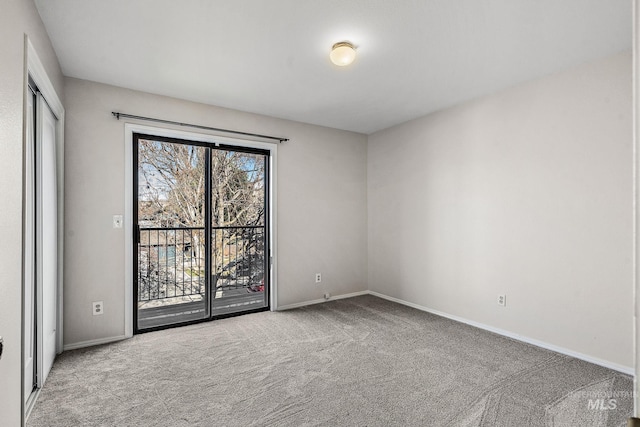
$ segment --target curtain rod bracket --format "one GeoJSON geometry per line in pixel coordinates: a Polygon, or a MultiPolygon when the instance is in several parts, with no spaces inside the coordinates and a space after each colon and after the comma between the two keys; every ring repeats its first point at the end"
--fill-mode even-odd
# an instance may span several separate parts
{"type": "Polygon", "coordinates": [[[215,131],[240,135],[260,138],[276,140],[280,143],[286,142],[290,140],[289,138],[277,137],[266,135],[231,130],[206,126],[179,122],[167,120],[148,117],[140,116],[117,112],[112,112],[112,114],[118,121],[122,117],[140,120],[156,122],[181,126],[215,131]]]}

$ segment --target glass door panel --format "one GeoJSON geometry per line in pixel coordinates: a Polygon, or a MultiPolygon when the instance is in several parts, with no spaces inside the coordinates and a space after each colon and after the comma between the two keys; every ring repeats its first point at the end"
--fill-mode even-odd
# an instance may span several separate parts
{"type": "Polygon", "coordinates": [[[137,261],[135,265],[137,269],[137,329],[141,330],[202,319],[209,316],[206,274],[207,269],[205,227],[207,210],[206,206],[208,154],[208,148],[176,141],[172,142],[142,135],[134,135],[137,158],[137,261]]]}
{"type": "Polygon", "coordinates": [[[268,208],[267,199],[268,155],[263,153],[241,152],[230,149],[217,149],[212,151],[211,165],[212,243],[211,251],[212,273],[212,315],[216,316],[268,307],[268,267],[269,255],[267,241],[268,208]]]}

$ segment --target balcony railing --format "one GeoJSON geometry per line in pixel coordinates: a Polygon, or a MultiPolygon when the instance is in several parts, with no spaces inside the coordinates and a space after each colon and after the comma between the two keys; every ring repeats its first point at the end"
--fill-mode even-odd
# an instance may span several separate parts
{"type": "MultiPolygon", "coordinates": [[[[140,228],[138,251],[138,302],[144,302],[174,298],[193,300],[201,300],[205,293],[205,227],[157,227],[155,228],[140,228]]],[[[264,290],[265,248],[265,226],[238,226],[236,227],[212,227],[210,260],[211,264],[211,286],[216,296],[221,296],[224,290],[245,288],[249,291],[260,291],[264,290]]]]}

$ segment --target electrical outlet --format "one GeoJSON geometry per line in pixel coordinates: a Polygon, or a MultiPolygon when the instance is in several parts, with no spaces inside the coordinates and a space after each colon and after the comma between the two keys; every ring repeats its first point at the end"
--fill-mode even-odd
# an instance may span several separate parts
{"type": "Polygon", "coordinates": [[[327,300],[329,300],[331,298],[331,294],[329,293],[325,293],[324,295],[324,299],[327,300]]]}
{"type": "Polygon", "coordinates": [[[315,281],[316,283],[320,283],[322,281],[321,274],[322,273],[316,273],[315,277],[315,281]]]}
{"type": "Polygon", "coordinates": [[[97,301],[92,303],[93,313],[94,316],[98,315],[102,315],[104,312],[104,306],[103,301],[97,301]]]}
{"type": "Polygon", "coordinates": [[[506,306],[506,295],[504,294],[499,294],[497,298],[497,301],[498,305],[505,306],[506,306]]]}
{"type": "Polygon", "coordinates": [[[122,228],[123,226],[123,216],[121,215],[113,215],[113,228],[122,228]]]}

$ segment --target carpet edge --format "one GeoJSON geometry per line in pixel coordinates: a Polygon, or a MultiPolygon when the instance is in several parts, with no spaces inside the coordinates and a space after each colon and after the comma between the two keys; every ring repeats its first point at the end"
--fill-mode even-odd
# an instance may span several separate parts
{"type": "Polygon", "coordinates": [[[368,294],[393,302],[407,306],[442,317],[494,333],[509,338],[578,359],[628,375],[635,376],[635,369],[591,356],[559,346],[494,327],[478,322],[436,310],[373,291],[368,291],[368,294]]]}

